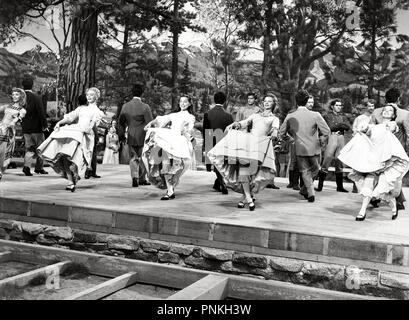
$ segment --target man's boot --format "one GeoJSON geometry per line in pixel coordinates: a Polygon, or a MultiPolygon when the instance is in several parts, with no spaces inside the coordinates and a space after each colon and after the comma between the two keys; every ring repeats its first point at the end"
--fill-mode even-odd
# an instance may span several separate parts
{"type": "Polygon", "coordinates": [[[287,188],[293,188],[293,187],[294,178],[293,180],[294,172],[293,170],[289,170],[289,185],[288,183],[287,188]]]}
{"type": "Polygon", "coordinates": [[[334,174],[336,175],[336,179],[337,191],[338,192],[348,193],[348,191],[343,188],[343,173],[342,172],[334,174]]]}
{"type": "Polygon", "coordinates": [[[293,181],[292,179],[293,183],[292,182],[293,186],[293,190],[295,190],[299,191],[300,190],[300,186],[299,182],[301,182],[302,181],[300,173],[298,170],[299,169],[297,169],[293,171],[293,181]]]}
{"type": "Polygon", "coordinates": [[[319,192],[321,192],[323,188],[324,183],[327,173],[326,173],[323,171],[319,171],[318,176],[319,181],[318,182],[318,186],[315,190],[319,192]]]}

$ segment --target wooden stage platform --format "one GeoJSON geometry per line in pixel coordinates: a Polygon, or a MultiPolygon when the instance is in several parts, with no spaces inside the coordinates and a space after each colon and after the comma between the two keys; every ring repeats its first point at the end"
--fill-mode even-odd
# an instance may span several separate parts
{"type": "MultiPolygon", "coordinates": [[[[10,219],[55,225],[65,225],[84,230],[136,236],[146,238],[277,256],[289,257],[315,261],[350,265],[381,270],[409,273],[409,210],[402,211],[396,221],[392,221],[390,209],[386,206],[369,211],[365,222],[355,222],[355,216],[360,209],[361,197],[357,194],[344,194],[335,192],[335,183],[326,182],[323,192],[317,194],[317,202],[310,204],[295,191],[286,188],[287,180],[276,178],[276,184],[282,189],[278,190],[266,189],[257,195],[256,210],[240,209],[236,206],[240,196],[232,191],[226,196],[211,189],[215,174],[202,171],[193,171],[186,173],[176,191],[176,200],[160,201],[165,192],[152,186],[132,188],[128,166],[99,165],[98,169],[101,179],[80,180],[75,194],[65,190],[66,181],[47,168],[51,175],[27,177],[18,169],[8,170],[0,183],[0,219],[10,219]]],[[[404,193],[409,200],[409,189],[405,188],[404,193]]],[[[347,190],[352,190],[352,184],[346,184],[347,190]]]]}

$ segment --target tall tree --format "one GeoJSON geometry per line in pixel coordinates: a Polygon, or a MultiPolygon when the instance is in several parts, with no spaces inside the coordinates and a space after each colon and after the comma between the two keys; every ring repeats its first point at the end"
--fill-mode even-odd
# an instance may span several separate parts
{"type": "Polygon", "coordinates": [[[206,26],[207,32],[208,45],[210,52],[210,59],[213,66],[213,76],[215,80],[215,87],[218,88],[218,74],[221,66],[223,68],[225,88],[226,95],[229,96],[230,90],[230,78],[233,78],[231,74],[231,70],[234,63],[240,55],[240,51],[242,47],[238,40],[238,32],[240,27],[235,18],[234,9],[234,1],[230,0],[202,0],[200,4],[199,19],[201,25],[206,26]]]}
{"type": "Polygon", "coordinates": [[[189,66],[189,61],[187,57],[184,69],[182,73],[182,77],[180,81],[180,89],[181,93],[186,94],[187,94],[190,92],[191,88],[191,72],[189,66]]]}
{"type": "MultiPolygon", "coordinates": [[[[303,87],[312,63],[334,50],[349,29],[347,21],[351,18],[351,14],[343,4],[338,1],[328,0],[277,1],[267,0],[243,0],[237,1],[236,16],[239,22],[244,23],[246,28],[240,35],[246,41],[255,41],[262,37],[262,46],[264,54],[263,69],[263,82],[264,90],[276,90],[280,92],[283,98],[293,103],[296,90],[303,87]]],[[[358,0],[356,4],[360,5],[362,1],[358,0]]]]}
{"type": "Polygon", "coordinates": [[[398,42],[404,42],[409,40],[409,36],[397,34],[396,18],[397,10],[399,3],[395,0],[366,0],[362,4],[360,30],[364,39],[360,46],[364,49],[364,51],[370,53],[365,56],[361,56],[356,53],[358,59],[364,66],[365,73],[362,75],[367,77],[368,91],[368,97],[373,99],[373,89],[377,87],[377,83],[382,76],[384,76],[385,67],[384,63],[386,58],[392,53],[390,41],[394,38],[398,42]]]}

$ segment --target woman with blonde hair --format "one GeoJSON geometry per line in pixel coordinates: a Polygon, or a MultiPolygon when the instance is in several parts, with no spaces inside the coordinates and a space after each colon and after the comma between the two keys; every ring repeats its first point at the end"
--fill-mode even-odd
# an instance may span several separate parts
{"type": "Polygon", "coordinates": [[[85,174],[86,168],[90,167],[94,144],[94,133],[93,128],[101,123],[104,114],[97,105],[98,100],[100,97],[100,91],[96,88],[89,88],[86,93],[78,97],[78,102],[79,106],[73,111],[67,114],[55,125],[53,133],[39,146],[38,151],[45,161],[49,163],[54,170],[68,179],[68,183],[66,190],[73,192],[78,181],[85,174]]]}
{"type": "Polygon", "coordinates": [[[226,129],[228,133],[215,147],[208,152],[208,157],[220,172],[224,179],[227,186],[237,192],[242,194],[242,198],[238,203],[238,208],[244,208],[247,203],[250,211],[255,211],[254,195],[271,183],[273,183],[276,172],[275,160],[272,139],[278,136],[279,120],[273,113],[278,104],[278,99],[274,94],[269,94],[264,97],[263,104],[264,110],[251,115],[245,120],[231,124],[226,129]],[[251,128],[248,132],[240,130],[246,128],[251,128]]]}
{"type": "Polygon", "coordinates": [[[0,123],[0,181],[4,173],[11,160],[13,153],[15,145],[15,127],[16,123],[22,119],[26,115],[26,111],[24,107],[26,103],[26,94],[23,89],[17,88],[13,88],[11,96],[12,102],[11,104],[0,107],[0,112],[4,112],[4,116],[0,123]]]}

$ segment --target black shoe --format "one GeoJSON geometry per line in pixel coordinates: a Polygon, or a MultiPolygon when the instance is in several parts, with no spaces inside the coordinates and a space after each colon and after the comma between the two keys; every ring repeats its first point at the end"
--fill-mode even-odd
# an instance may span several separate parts
{"type": "Polygon", "coordinates": [[[91,176],[90,174],[90,177],[95,178],[100,178],[102,177],[96,174],[92,174],[91,176]]]}
{"type": "Polygon", "coordinates": [[[398,214],[399,210],[397,207],[396,212],[392,217],[392,220],[396,220],[398,218],[398,214]]]}
{"type": "Polygon", "coordinates": [[[170,195],[167,194],[160,199],[162,200],[166,200],[175,199],[175,194],[173,193],[174,194],[170,195]]]}
{"type": "Polygon", "coordinates": [[[314,189],[316,190],[314,191],[320,192],[322,191],[325,180],[326,179],[327,173],[323,171],[319,171],[318,176],[318,187],[314,189]]]}
{"type": "Polygon", "coordinates": [[[336,182],[337,188],[337,192],[348,193],[350,192],[346,190],[345,190],[343,186],[343,174],[342,172],[340,173],[335,173],[336,182]]]}
{"type": "Polygon", "coordinates": [[[370,203],[374,208],[378,208],[379,207],[379,203],[382,201],[378,199],[372,199],[371,198],[370,203]]]}
{"type": "Polygon", "coordinates": [[[312,203],[315,202],[315,196],[310,196],[312,197],[308,197],[307,201],[308,199],[308,202],[312,203]]]}
{"type": "Polygon", "coordinates": [[[301,190],[299,186],[293,186],[292,188],[294,189],[292,190],[299,191],[301,190]]]}
{"type": "Polygon", "coordinates": [[[74,192],[75,190],[75,185],[73,184],[71,185],[66,186],[66,190],[69,191],[74,192]]]}
{"type": "Polygon", "coordinates": [[[405,210],[405,205],[404,207],[403,203],[397,203],[396,206],[397,206],[397,210],[405,210]]]}
{"type": "Polygon", "coordinates": [[[137,178],[133,178],[132,181],[132,187],[138,187],[139,186],[138,181],[138,179],[137,178]]]}
{"type": "Polygon", "coordinates": [[[44,174],[42,175],[47,174],[49,173],[43,169],[39,170],[34,170],[35,173],[40,174],[44,174]]]}
{"type": "Polygon", "coordinates": [[[303,196],[306,200],[308,200],[308,196],[307,192],[302,189],[301,188],[299,194],[303,196]]]}
{"type": "Polygon", "coordinates": [[[249,209],[250,211],[254,211],[256,207],[254,202],[250,202],[252,203],[249,203],[249,209]]]}
{"type": "Polygon", "coordinates": [[[266,188],[271,189],[279,190],[281,188],[278,187],[274,184],[269,184],[269,186],[268,184],[266,188]]]}
{"type": "Polygon", "coordinates": [[[243,209],[245,207],[245,203],[241,201],[237,204],[237,206],[239,209],[243,209]]]}
{"type": "Polygon", "coordinates": [[[23,170],[22,170],[25,175],[27,176],[31,176],[34,175],[30,172],[30,168],[28,167],[23,167],[23,170]]]}
{"type": "Polygon", "coordinates": [[[358,221],[364,221],[366,217],[366,214],[363,216],[358,215],[355,220],[358,221]]]}
{"type": "Polygon", "coordinates": [[[84,177],[85,179],[89,179],[91,175],[92,174],[88,171],[86,171],[84,177]]]}
{"type": "Polygon", "coordinates": [[[221,191],[220,184],[219,180],[217,178],[214,183],[212,188],[217,191],[219,192],[221,191]]]}
{"type": "Polygon", "coordinates": [[[139,185],[144,186],[148,186],[152,184],[150,183],[149,182],[145,180],[146,181],[139,181],[139,185]]]}
{"type": "Polygon", "coordinates": [[[228,192],[227,188],[223,187],[221,189],[222,194],[227,195],[228,193],[228,192]]]}

